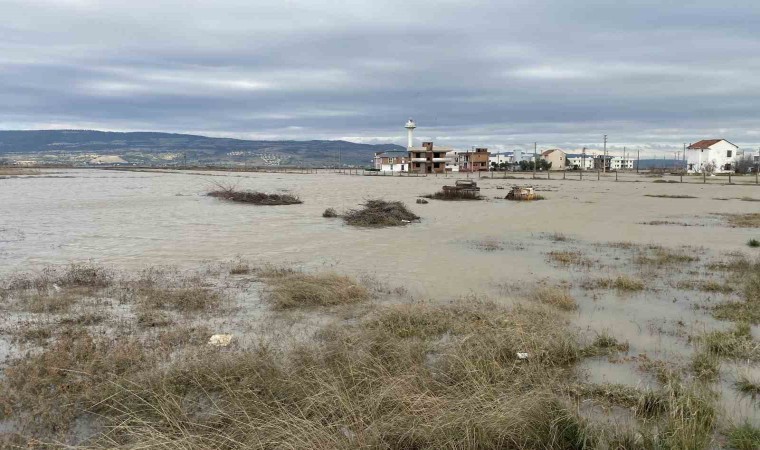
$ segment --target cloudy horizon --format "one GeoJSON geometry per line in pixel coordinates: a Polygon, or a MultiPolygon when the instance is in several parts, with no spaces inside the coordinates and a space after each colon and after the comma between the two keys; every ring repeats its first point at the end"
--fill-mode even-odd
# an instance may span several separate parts
{"type": "Polygon", "coordinates": [[[418,122],[416,137],[456,148],[483,146],[498,150],[553,147],[598,150],[606,133],[611,151],[640,150],[647,156],[670,156],[684,144],[710,138],[725,138],[746,150],[757,151],[760,144],[760,31],[760,3],[749,1],[648,1],[553,0],[372,2],[278,1],[180,1],[6,0],[0,3],[2,41],[0,45],[0,129],[94,129],[110,131],[160,131],[252,139],[340,139],[365,143],[405,143],[404,122],[411,116],[418,122]]]}

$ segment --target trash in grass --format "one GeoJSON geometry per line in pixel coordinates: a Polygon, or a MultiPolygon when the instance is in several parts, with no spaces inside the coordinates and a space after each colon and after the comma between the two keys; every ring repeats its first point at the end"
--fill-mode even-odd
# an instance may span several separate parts
{"type": "Polygon", "coordinates": [[[218,347],[225,347],[230,345],[233,339],[233,335],[229,334],[214,334],[209,339],[208,344],[218,347]]]}

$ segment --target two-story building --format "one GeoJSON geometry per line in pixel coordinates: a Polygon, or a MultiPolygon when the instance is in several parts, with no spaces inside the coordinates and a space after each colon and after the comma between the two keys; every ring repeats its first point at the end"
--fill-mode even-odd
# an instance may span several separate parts
{"type": "Polygon", "coordinates": [[[377,152],[374,156],[374,169],[384,172],[407,172],[409,167],[408,152],[404,151],[388,151],[384,152],[377,152]]]}
{"type": "Polygon", "coordinates": [[[550,163],[551,165],[549,170],[555,171],[560,170],[565,170],[566,168],[567,161],[565,152],[559,149],[550,149],[542,152],[540,158],[550,163]]]}
{"type": "Polygon", "coordinates": [[[459,162],[459,172],[469,172],[488,171],[490,167],[489,159],[490,153],[487,148],[476,148],[472,151],[458,152],[459,162]]]}
{"type": "Polygon", "coordinates": [[[622,157],[614,156],[610,162],[610,166],[611,170],[633,170],[635,166],[635,159],[626,157],[622,157]]]}
{"type": "Polygon", "coordinates": [[[578,154],[572,153],[573,154],[568,153],[570,154],[566,154],[567,165],[568,169],[575,170],[589,170],[593,169],[594,165],[594,161],[593,156],[589,154],[577,153],[578,154]]]}
{"type": "Polygon", "coordinates": [[[433,142],[423,142],[421,147],[408,147],[409,172],[429,174],[430,173],[446,173],[446,164],[449,160],[447,154],[454,149],[443,147],[434,147],[433,142]]]}
{"type": "Polygon", "coordinates": [[[709,140],[702,140],[691,145],[687,148],[686,155],[686,163],[687,171],[691,173],[701,173],[706,169],[710,170],[717,173],[723,173],[735,170],[735,163],[739,147],[733,144],[724,139],[713,139],[709,140]]]}

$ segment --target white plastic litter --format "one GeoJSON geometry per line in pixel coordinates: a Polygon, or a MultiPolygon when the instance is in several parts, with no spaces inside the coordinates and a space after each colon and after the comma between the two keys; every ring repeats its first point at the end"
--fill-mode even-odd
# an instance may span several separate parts
{"type": "Polygon", "coordinates": [[[209,339],[208,344],[219,347],[225,347],[230,345],[233,339],[233,335],[229,334],[214,334],[209,339]]]}
{"type": "Polygon", "coordinates": [[[527,359],[528,359],[529,355],[527,352],[517,352],[517,358],[522,360],[527,359]]]}

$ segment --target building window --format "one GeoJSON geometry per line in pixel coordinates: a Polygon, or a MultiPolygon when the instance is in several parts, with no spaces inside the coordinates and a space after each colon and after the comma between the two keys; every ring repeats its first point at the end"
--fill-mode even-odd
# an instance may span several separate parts
{"type": "Polygon", "coordinates": [[[730,157],[728,158],[732,157],[732,152],[733,151],[729,150],[727,152],[727,157],[730,157]]]}

